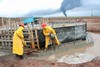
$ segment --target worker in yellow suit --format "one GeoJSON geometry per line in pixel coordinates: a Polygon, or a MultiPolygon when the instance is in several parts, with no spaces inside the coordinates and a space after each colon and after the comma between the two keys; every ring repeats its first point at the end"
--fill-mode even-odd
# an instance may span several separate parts
{"type": "Polygon", "coordinates": [[[56,44],[56,45],[60,45],[60,43],[56,35],[56,33],[54,29],[49,26],[48,27],[46,23],[44,23],[42,24],[43,32],[43,33],[45,37],[45,49],[49,48],[48,47],[48,46],[50,39],[50,34],[53,34],[55,36],[54,41],[56,44]]]}
{"type": "Polygon", "coordinates": [[[14,33],[13,38],[13,46],[12,44],[13,48],[13,54],[14,54],[21,59],[23,59],[23,48],[26,44],[24,40],[23,32],[24,28],[24,23],[21,23],[20,22],[19,27],[14,33]]]}

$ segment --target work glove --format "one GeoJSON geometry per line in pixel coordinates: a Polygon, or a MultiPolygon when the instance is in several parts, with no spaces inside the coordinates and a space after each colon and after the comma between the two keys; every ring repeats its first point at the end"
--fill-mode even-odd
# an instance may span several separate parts
{"type": "Polygon", "coordinates": [[[49,36],[52,34],[48,33],[49,36]]]}

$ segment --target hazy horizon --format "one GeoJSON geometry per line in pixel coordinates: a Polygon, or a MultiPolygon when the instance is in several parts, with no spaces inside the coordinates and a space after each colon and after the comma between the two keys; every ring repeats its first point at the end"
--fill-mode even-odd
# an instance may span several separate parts
{"type": "Polygon", "coordinates": [[[58,16],[63,17],[64,17],[66,13],[68,17],[74,16],[78,17],[76,16],[80,17],[78,16],[82,17],[80,16],[92,16],[90,15],[96,16],[100,16],[100,1],[98,0],[0,0],[0,17],[35,17],[33,16],[38,17],[60,17],[58,16]]]}

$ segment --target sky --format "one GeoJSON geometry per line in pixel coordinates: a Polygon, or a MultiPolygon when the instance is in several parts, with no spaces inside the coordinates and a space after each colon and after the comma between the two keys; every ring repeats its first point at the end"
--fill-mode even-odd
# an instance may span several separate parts
{"type": "Polygon", "coordinates": [[[100,16],[100,0],[0,0],[0,17],[56,17],[63,16],[63,17],[67,15],[68,16],[91,16],[93,14],[95,16],[100,16]]]}

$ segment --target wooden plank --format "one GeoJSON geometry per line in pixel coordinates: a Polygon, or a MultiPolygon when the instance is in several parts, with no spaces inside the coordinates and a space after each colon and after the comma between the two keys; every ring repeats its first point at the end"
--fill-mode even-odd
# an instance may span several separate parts
{"type": "MultiPolygon", "coordinates": [[[[10,40],[10,34],[9,30],[11,30],[11,21],[9,17],[8,19],[8,39],[10,40]]],[[[9,46],[11,45],[10,42],[10,41],[6,44],[9,46]]]]}
{"type": "MultiPolygon", "coordinates": [[[[4,31],[4,21],[2,17],[2,29],[3,27],[2,33],[4,31]]],[[[3,39],[3,37],[1,33],[1,39],[3,39]]],[[[2,45],[4,45],[4,42],[2,40],[2,45]]]]}
{"type": "Polygon", "coordinates": [[[30,28],[29,24],[27,24],[28,30],[28,31],[30,38],[32,48],[35,48],[34,42],[34,38],[32,30],[30,28]]]}
{"type": "Polygon", "coordinates": [[[9,17],[8,19],[8,39],[10,39],[10,34],[9,30],[11,30],[11,24],[10,26],[11,22],[9,17]]]}
{"type": "Polygon", "coordinates": [[[14,31],[16,31],[16,23],[14,22],[13,28],[14,26],[14,31]]]}
{"type": "Polygon", "coordinates": [[[35,45],[37,45],[39,50],[40,50],[39,42],[38,38],[37,29],[35,27],[35,34],[36,38],[35,36],[37,44],[35,45]]]}

